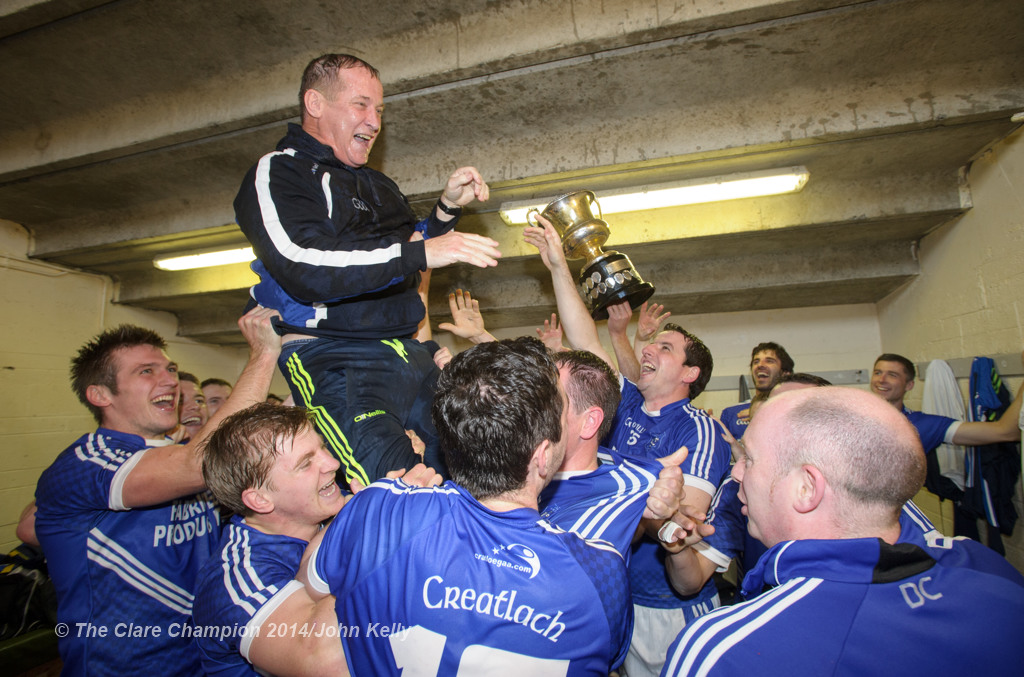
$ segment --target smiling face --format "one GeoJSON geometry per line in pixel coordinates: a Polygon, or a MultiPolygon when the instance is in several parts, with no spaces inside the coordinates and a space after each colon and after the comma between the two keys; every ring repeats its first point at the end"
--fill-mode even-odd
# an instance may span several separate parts
{"type": "Polygon", "coordinates": [[[383,90],[381,82],[367,68],[357,67],[340,69],[336,91],[321,92],[313,89],[306,93],[306,115],[302,127],[316,139],[332,148],[337,159],[349,167],[361,167],[368,162],[370,152],[382,125],[383,103],[383,90]]]}
{"type": "Polygon", "coordinates": [[[273,503],[273,511],[279,521],[297,525],[301,529],[316,525],[337,514],[344,503],[344,496],[335,481],[335,474],[340,464],[326,449],[321,438],[312,427],[307,426],[293,438],[278,441],[281,447],[263,489],[273,503]]]}
{"type": "Polygon", "coordinates": [[[179,387],[176,364],[171,361],[161,349],[151,345],[138,345],[117,349],[112,356],[116,369],[117,393],[112,392],[104,386],[90,386],[88,392],[89,400],[103,409],[103,426],[110,429],[151,438],[161,437],[178,424],[178,409],[179,387]]]}
{"type": "Polygon", "coordinates": [[[209,415],[213,415],[224,403],[231,394],[231,387],[218,384],[210,384],[202,389],[209,415]]]}
{"type": "Polygon", "coordinates": [[[902,407],[904,397],[906,393],[913,388],[914,382],[909,376],[904,366],[898,362],[881,360],[875,363],[872,373],[870,384],[871,391],[896,407],[902,407]]]}
{"type": "Polygon", "coordinates": [[[651,343],[643,349],[640,363],[641,371],[637,386],[647,402],[655,404],[659,410],[662,405],[688,397],[689,391],[688,385],[694,381],[699,373],[699,368],[686,365],[686,338],[680,333],[673,331],[663,331],[657,335],[651,343]]]}
{"type": "Polygon", "coordinates": [[[180,402],[179,423],[188,430],[188,437],[193,440],[209,419],[209,414],[203,392],[196,384],[189,381],[180,381],[180,402]]]}
{"type": "Polygon", "coordinates": [[[783,374],[782,362],[773,350],[763,350],[756,353],[751,362],[751,376],[756,390],[763,393],[767,393],[783,374]]]}

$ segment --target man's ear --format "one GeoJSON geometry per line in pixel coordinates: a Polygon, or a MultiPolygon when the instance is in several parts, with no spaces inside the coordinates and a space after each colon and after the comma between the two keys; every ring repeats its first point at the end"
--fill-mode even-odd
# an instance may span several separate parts
{"type": "Polygon", "coordinates": [[[321,118],[326,101],[322,93],[314,89],[307,89],[303,96],[303,102],[306,114],[314,118],[321,118]]]}
{"type": "Polygon", "coordinates": [[[700,367],[692,365],[684,365],[685,369],[682,376],[683,383],[692,384],[700,377],[700,367]]]}
{"type": "Polygon", "coordinates": [[[909,391],[913,389],[915,384],[915,380],[911,380],[907,382],[906,390],[909,391]]]}
{"type": "Polygon", "coordinates": [[[551,442],[545,438],[536,448],[531,459],[531,463],[535,468],[538,477],[543,478],[548,478],[548,464],[551,442]]]}
{"type": "Polygon", "coordinates": [[[579,436],[583,439],[589,440],[595,437],[599,430],[604,420],[604,412],[600,407],[594,406],[587,409],[582,418],[583,422],[579,436]]]}
{"type": "Polygon", "coordinates": [[[828,484],[822,472],[816,466],[805,464],[797,470],[797,477],[795,481],[793,502],[795,510],[800,513],[808,513],[816,509],[824,499],[828,484]]]}
{"type": "Polygon", "coordinates": [[[245,506],[257,514],[268,514],[274,510],[274,503],[270,496],[262,490],[250,488],[244,490],[241,496],[242,501],[245,506]]]}
{"type": "Polygon", "coordinates": [[[89,403],[97,407],[105,407],[111,405],[113,394],[107,386],[101,385],[91,385],[86,387],[86,398],[89,403]]]}

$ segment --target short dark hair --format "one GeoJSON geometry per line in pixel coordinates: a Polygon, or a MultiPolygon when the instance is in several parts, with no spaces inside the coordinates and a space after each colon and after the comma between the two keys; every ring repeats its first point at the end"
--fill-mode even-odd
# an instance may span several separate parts
{"type": "Polygon", "coordinates": [[[597,439],[603,439],[609,432],[621,398],[621,390],[615,373],[605,361],[589,351],[581,350],[559,351],[552,356],[559,367],[565,366],[568,370],[569,376],[566,392],[571,406],[577,414],[593,406],[598,406],[603,410],[604,418],[597,435],[597,439]]]}
{"type": "Polygon", "coordinates": [[[208,439],[203,453],[202,470],[205,483],[218,502],[235,513],[244,516],[252,515],[252,511],[246,507],[242,499],[244,491],[268,486],[270,472],[277,456],[281,453],[283,443],[294,438],[308,429],[313,429],[314,413],[302,407],[286,407],[264,403],[258,403],[226,418],[208,439]]]}
{"type": "Polygon", "coordinates": [[[702,393],[710,380],[713,369],[713,358],[710,351],[701,339],[674,323],[666,323],[661,332],[671,331],[681,334],[686,340],[684,346],[686,357],[685,365],[699,367],[699,374],[697,379],[689,385],[689,399],[693,400],[702,393]]]}
{"type": "Polygon", "coordinates": [[[115,328],[104,331],[80,348],[76,356],[72,359],[70,372],[72,388],[78,398],[90,411],[98,423],[102,425],[103,408],[95,406],[89,402],[86,394],[89,386],[97,385],[107,387],[113,394],[117,394],[117,368],[113,357],[116,350],[148,345],[166,351],[166,341],[154,331],[133,325],[123,324],[115,328]]]}
{"type": "Polygon", "coordinates": [[[229,388],[233,388],[233,384],[225,380],[220,378],[212,377],[203,380],[200,385],[201,388],[206,388],[207,386],[214,385],[224,386],[229,388]]]}
{"type": "Polygon", "coordinates": [[[459,354],[441,371],[432,410],[433,419],[452,479],[479,500],[518,490],[525,485],[533,452],[544,440],[559,443],[562,433],[562,400],[559,390],[558,370],[546,347],[537,338],[522,337],[481,344],[459,354]]]}
{"type": "Polygon", "coordinates": [[[776,384],[777,385],[784,383],[796,383],[820,387],[831,386],[833,384],[827,380],[814,374],[801,372],[797,372],[783,375],[776,384]]]}
{"type": "Polygon", "coordinates": [[[339,70],[362,67],[367,70],[379,81],[380,77],[379,71],[367,62],[353,55],[336,53],[328,53],[320,56],[309,62],[303,72],[299,94],[299,99],[301,118],[305,120],[305,110],[304,95],[308,90],[313,89],[319,91],[329,98],[333,97],[339,85],[339,70]]]}
{"type": "Polygon", "coordinates": [[[184,381],[190,382],[194,384],[201,389],[200,381],[196,376],[188,372],[179,371],[178,376],[179,382],[184,381]]]}
{"type": "Polygon", "coordinates": [[[754,360],[758,353],[764,351],[772,351],[780,362],[783,372],[792,373],[795,367],[795,363],[784,347],[777,343],[773,342],[763,342],[754,347],[751,353],[751,359],[750,366],[753,366],[754,360]]]}
{"type": "Polygon", "coordinates": [[[908,377],[908,380],[913,381],[916,377],[916,369],[914,363],[904,356],[897,354],[886,353],[881,355],[875,360],[874,365],[881,361],[897,362],[902,365],[908,377]]]}

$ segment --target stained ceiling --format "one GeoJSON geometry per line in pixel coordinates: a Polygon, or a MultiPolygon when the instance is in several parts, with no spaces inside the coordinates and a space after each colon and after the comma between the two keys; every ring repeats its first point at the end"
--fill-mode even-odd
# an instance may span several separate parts
{"type": "Polygon", "coordinates": [[[180,273],[156,270],[154,256],[246,244],[233,222],[232,201],[244,172],[282,136],[286,122],[297,120],[296,86],[306,61],[326,51],[351,51],[380,68],[386,93],[385,127],[370,163],[395,178],[418,210],[427,211],[453,168],[475,164],[491,184],[491,199],[468,210],[459,227],[500,241],[504,257],[496,269],[450,268],[434,272],[430,305],[434,322],[443,321],[448,290],[465,285],[481,300],[490,328],[539,324],[555,304],[546,272],[515,229],[498,218],[502,201],[550,198],[574,189],[605,190],[794,165],[807,166],[812,178],[800,194],[610,215],[610,247],[626,253],[657,290],[656,298],[679,314],[876,302],[918,275],[916,242],[972,207],[966,169],[973,159],[1017,128],[1024,104],[1024,4],[1017,0],[760,1],[754,0],[600,1],[460,0],[351,2],[135,0],[20,0],[0,8],[0,215],[29,229],[34,258],[115,277],[115,301],[176,313],[181,334],[212,343],[239,343],[235,322],[254,278],[244,264],[180,273]]]}

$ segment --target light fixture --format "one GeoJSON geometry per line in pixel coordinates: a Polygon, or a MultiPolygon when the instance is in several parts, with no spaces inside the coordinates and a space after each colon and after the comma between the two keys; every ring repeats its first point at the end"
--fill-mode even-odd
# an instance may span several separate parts
{"type": "Polygon", "coordinates": [[[241,263],[252,262],[256,257],[251,247],[227,250],[208,251],[187,255],[153,259],[154,266],[159,269],[169,271],[176,271],[241,263]]]}
{"type": "MultiPolygon", "coordinates": [[[[668,207],[789,193],[801,190],[809,179],[809,172],[803,165],[784,168],[734,174],[601,192],[598,198],[602,215],[668,207]]],[[[508,225],[520,225],[527,224],[526,214],[532,209],[543,210],[547,203],[531,200],[503,203],[499,211],[502,218],[508,225]]]]}

